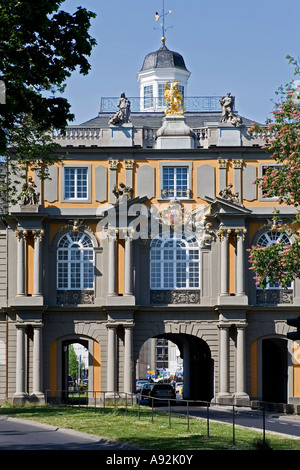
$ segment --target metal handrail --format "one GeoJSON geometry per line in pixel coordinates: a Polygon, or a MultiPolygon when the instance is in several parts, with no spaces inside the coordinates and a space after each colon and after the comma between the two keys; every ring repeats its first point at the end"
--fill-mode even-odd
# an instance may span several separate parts
{"type": "MultiPolygon", "coordinates": [[[[220,102],[221,96],[200,96],[196,97],[184,97],[183,104],[186,112],[221,112],[221,106],[220,102]]],[[[163,112],[166,107],[165,103],[161,97],[129,97],[131,112],[151,111],[154,112],[163,112]]],[[[119,102],[119,97],[101,97],[100,104],[100,113],[114,112],[116,111],[118,100],[119,102]]]]}

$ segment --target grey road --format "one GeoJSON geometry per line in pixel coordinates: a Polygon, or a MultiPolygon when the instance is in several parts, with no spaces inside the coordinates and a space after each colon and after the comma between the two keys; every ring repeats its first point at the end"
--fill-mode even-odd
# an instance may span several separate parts
{"type": "Polygon", "coordinates": [[[133,448],[118,443],[102,439],[96,436],[91,436],[70,430],[63,430],[56,427],[12,418],[7,418],[2,416],[0,419],[0,450],[78,450],[103,450],[107,451],[122,450],[129,450],[133,448]]]}
{"type": "MultiPolygon", "coordinates": [[[[243,426],[251,428],[285,434],[300,438],[300,415],[282,414],[266,412],[264,416],[262,410],[254,410],[249,407],[241,407],[235,406],[233,415],[233,407],[229,406],[211,405],[207,411],[207,406],[189,406],[189,412],[190,416],[200,417],[206,419],[219,421],[243,426]]],[[[181,396],[177,396],[176,406],[171,406],[171,411],[176,413],[187,414],[187,407],[181,405],[181,396]]],[[[168,412],[168,406],[159,406],[157,410],[168,412]]],[[[147,400],[141,400],[141,404],[145,406],[149,406],[147,400]]]]}
{"type": "MultiPolygon", "coordinates": [[[[266,413],[264,418],[262,411],[251,410],[250,408],[235,407],[233,412],[232,407],[225,407],[213,406],[209,407],[208,414],[206,406],[202,407],[195,406],[189,408],[189,412],[190,416],[196,416],[211,420],[215,420],[247,427],[262,430],[284,434],[300,438],[300,416],[294,415],[288,415],[272,413],[266,413]]],[[[187,408],[184,406],[180,406],[180,402],[176,402],[179,403],[174,407],[172,407],[172,412],[178,412],[183,414],[187,414],[187,408]]],[[[167,407],[160,407],[161,410],[167,411],[167,407]]]]}
{"type": "MultiPolygon", "coordinates": [[[[0,450],[15,451],[23,451],[34,450],[38,451],[67,450],[99,450],[109,452],[132,451],[135,453],[138,449],[115,442],[110,441],[100,437],[86,434],[75,431],[57,428],[57,427],[2,416],[0,419],[0,450]]],[[[265,421],[263,420],[262,413],[241,408],[235,410],[234,417],[234,424],[262,430],[264,422],[266,431],[270,431],[293,436],[300,438],[300,417],[269,414],[265,415],[265,421]]],[[[209,419],[233,424],[233,413],[229,408],[221,410],[218,406],[209,408],[209,419]]],[[[190,415],[207,418],[207,412],[206,407],[191,407],[189,410],[190,415]]],[[[172,407],[172,412],[186,413],[186,408],[179,405],[172,407]]],[[[162,411],[168,410],[163,406],[158,408],[162,411]]]]}

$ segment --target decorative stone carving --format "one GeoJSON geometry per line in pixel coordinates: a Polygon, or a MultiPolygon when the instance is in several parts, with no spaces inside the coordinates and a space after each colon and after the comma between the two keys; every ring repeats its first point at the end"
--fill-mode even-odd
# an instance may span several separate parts
{"type": "Polygon", "coordinates": [[[233,164],[233,167],[236,169],[241,169],[243,165],[243,160],[241,159],[234,159],[232,160],[233,164]]]}
{"type": "Polygon", "coordinates": [[[215,233],[211,223],[206,220],[206,218],[210,213],[211,209],[210,205],[200,207],[195,210],[187,211],[180,202],[175,198],[170,201],[170,205],[165,209],[158,211],[154,208],[151,209],[151,215],[155,218],[162,224],[170,227],[172,231],[176,232],[176,231],[181,230],[186,233],[196,235],[201,248],[210,247],[212,242],[215,238],[215,233]]]}
{"type": "Polygon", "coordinates": [[[57,293],[57,304],[60,305],[68,305],[89,304],[94,304],[94,291],[78,290],[58,290],[57,293]]]}
{"type": "Polygon", "coordinates": [[[118,204],[124,197],[128,199],[128,200],[132,199],[133,193],[133,188],[131,188],[127,186],[123,183],[121,183],[120,182],[119,187],[115,184],[112,191],[115,197],[115,204],[118,204]]]}
{"type": "Polygon", "coordinates": [[[135,160],[126,160],[124,161],[125,165],[125,168],[128,169],[133,169],[134,161],[135,160]]]}
{"type": "Polygon", "coordinates": [[[293,302],[293,290],[291,289],[257,289],[256,292],[256,304],[292,304],[293,302]]]}
{"type": "Polygon", "coordinates": [[[130,122],[130,102],[126,97],[124,92],[123,92],[117,104],[118,110],[114,115],[109,118],[109,124],[117,125],[121,125],[130,122]]]}
{"type": "Polygon", "coordinates": [[[109,168],[112,170],[116,170],[118,166],[119,162],[119,160],[112,159],[114,160],[108,160],[109,168]]]}
{"type": "Polygon", "coordinates": [[[192,291],[194,290],[150,290],[150,300],[151,304],[200,304],[200,291],[198,290],[192,291]]]}
{"type": "Polygon", "coordinates": [[[225,233],[228,237],[231,233],[232,234],[237,237],[241,236],[243,240],[245,240],[245,236],[247,232],[247,229],[245,228],[240,228],[236,229],[230,228],[222,228],[221,225],[217,233],[218,236],[221,242],[222,241],[224,240],[224,235],[225,233]]]}
{"type": "Polygon", "coordinates": [[[227,168],[228,160],[226,159],[220,159],[218,160],[219,166],[220,169],[225,169],[227,168]]]}
{"type": "Polygon", "coordinates": [[[231,93],[227,93],[227,95],[222,97],[220,101],[220,103],[222,107],[222,116],[220,122],[223,123],[227,123],[232,125],[236,127],[238,127],[242,125],[242,119],[238,115],[234,113],[234,105],[235,97],[231,96],[231,93]]]}
{"type": "Polygon", "coordinates": [[[158,216],[161,222],[165,225],[170,226],[171,230],[176,231],[181,228],[184,223],[185,223],[184,216],[184,212],[181,203],[175,199],[174,199],[170,201],[170,204],[166,209],[159,211],[158,216]]]}
{"type": "Polygon", "coordinates": [[[35,239],[39,239],[41,242],[44,235],[44,231],[43,229],[31,230],[27,230],[21,229],[23,230],[17,230],[16,229],[15,234],[19,242],[22,236],[24,239],[31,234],[34,238],[35,239]]]}
{"type": "Polygon", "coordinates": [[[236,204],[241,205],[240,201],[239,200],[239,193],[233,193],[230,189],[234,186],[231,184],[229,184],[225,189],[221,190],[219,194],[220,198],[227,200],[236,204]]]}
{"type": "Polygon", "coordinates": [[[22,188],[20,205],[29,206],[27,205],[33,206],[38,204],[39,200],[40,194],[36,192],[36,186],[32,178],[33,177],[29,177],[28,182],[24,183],[22,188]]]}

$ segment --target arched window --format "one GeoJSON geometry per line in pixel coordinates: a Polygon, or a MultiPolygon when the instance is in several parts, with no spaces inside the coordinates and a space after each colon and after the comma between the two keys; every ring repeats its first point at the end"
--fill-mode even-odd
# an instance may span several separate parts
{"type": "MultiPolygon", "coordinates": [[[[283,232],[283,233],[277,230],[273,230],[265,233],[260,236],[257,242],[257,245],[263,247],[267,247],[272,245],[278,243],[290,244],[291,242],[287,234],[283,232]]],[[[279,281],[274,282],[276,283],[267,283],[266,288],[267,289],[278,289],[280,288],[279,281]]]]}
{"type": "Polygon", "coordinates": [[[195,236],[186,237],[184,236],[177,237],[175,232],[172,238],[157,237],[153,240],[151,245],[150,266],[150,285],[151,289],[199,289],[200,284],[199,249],[198,241],[195,236]]]}
{"type": "Polygon", "coordinates": [[[58,243],[57,258],[57,288],[63,290],[75,290],[94,289],[94,256],[93,243],[91,239],[87,234],[80,232],[70,232],[63,236],[58,243]]]}

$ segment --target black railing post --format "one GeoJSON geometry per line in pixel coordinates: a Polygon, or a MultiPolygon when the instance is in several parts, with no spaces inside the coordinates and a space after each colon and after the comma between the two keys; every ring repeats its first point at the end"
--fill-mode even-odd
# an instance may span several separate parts
{"type": "Polygon", "coordinates": [[[152,415],[152,424],[154,421],[154,401],[153,397],[151,397],[151,401],[152,415]]]}
{"type": "Polygon", "coordinates": [[[207,437],[209,437],[210,430],[209,429],[209,403],[207,403],[207,437]]]}
{"type": "Polygon", "coordinates": [[[189,419],[189,401],[187,401],[187,422],[188,430],[190,430],[189,419]]]}
{"type": "Polygon", "coordinates": [[[235,407],[233,404],[233,445],[235,445],[235,407]]]}
{"type": "Polygon", "coordinates": [[[265,404],[263,404],[263,444],[265,447],[265,430],[266,432],[265,427],[265,404]]]}

